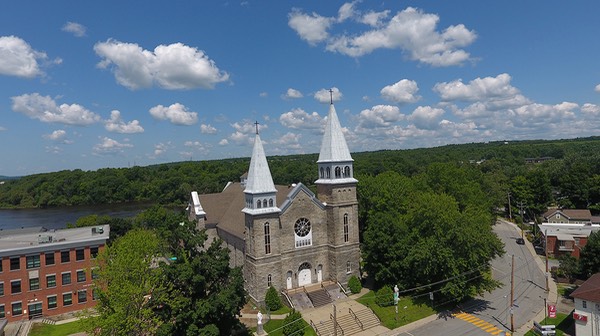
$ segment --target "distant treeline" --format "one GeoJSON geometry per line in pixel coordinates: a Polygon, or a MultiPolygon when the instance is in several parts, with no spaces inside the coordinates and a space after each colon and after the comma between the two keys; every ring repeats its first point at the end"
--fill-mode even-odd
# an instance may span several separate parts
{"type": "MultiPolygon", "coordinates": [[[[549,205],[561,205],[566,207],[600,209],[600,136],[569,140],[552,140],[476,143],[407,150],[388,150],[354,153],[355,171],[358,178],[362,175],[375,176],[384,172],[392,171],[410,177],[424,173],[432,163],[446,163],[478,170],[494,183],[493,188],[498,202],[508,203],[508,196],[510,192],[512,206],[523,208],[525,217],[540,213],[549,205]],[[526,158],[547,158],[542,163],[526,164],[526,158]]],[[[0,208],[43,207],[149,201],[164,204],[181,204],[187,201],[190,192],[209,193],[220,191],[228,181],[236,181],[248,170],[249,158],[207,161],[192,161],[131,168],[106,168],[95,171],[74,170],[32,175],[6,181],[0,187],[0,208]]],[[[274,182],[280,184],[302,183],[311,186],[317,178],[316,153],[307,155],[273,156],[268,159],[274,182]]]]}

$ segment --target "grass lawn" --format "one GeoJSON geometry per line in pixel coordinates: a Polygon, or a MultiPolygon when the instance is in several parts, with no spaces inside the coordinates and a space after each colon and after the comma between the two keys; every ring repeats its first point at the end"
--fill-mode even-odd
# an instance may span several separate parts
{"type": "MultiPolygon", "coordinates": [[[[573,322],[573,320],[570,314],[569,315],[558,313],[556,318],[547,318],[545,322],[543,320],[537,322],[541,324],[552,325],[556,325],[556,336],[563,336],[569,327],[573,322]]],[[[530,330],[524,336],[535,336],[537,335],[534,331],[530,330]]]]}
{"type": "Polygon", "coordinates": [[[401,297],[398,303],[398,316],[396,316],[395,306],[381,307],[375,303],[375,291],[371,291],[356,300],[358,302],[372,309],[381,321],[384,326],[390,329],[396,328],[437,313],[437,311],[423,303],[413,301],[410,297],[401,297]]]}
{"type": "Polygon", "coordinates": [[[29,334],[31,336],[65,336],[84,331],[78,320],[73,322],[67,323],[59,325],[53,325],[38,323],[33,324],[32,328],[29,334]]]}
{"type": "MultiPolygon", "coordinates": [[[[273,315],[284,315],[288,314],[291,310],[290,308],[284,305],[279,309],[270,313],[273,315]]],[[[263,314],[267,314],[267,312],[265,309],[261,309],[261,310],[263,314]]]]}
{"type": "MultiPolygon", "coordinates": [[[[274,320],[274,319],[264,324],[264,330],[271,336],[278,336],[283,335],[283,328],[282,328],[284,320],[274,320]]],[[[306,328],[305,329],[304,336],[317,336],[315,332],[306,321],[303,320],[303,323],[306,328]]]]}

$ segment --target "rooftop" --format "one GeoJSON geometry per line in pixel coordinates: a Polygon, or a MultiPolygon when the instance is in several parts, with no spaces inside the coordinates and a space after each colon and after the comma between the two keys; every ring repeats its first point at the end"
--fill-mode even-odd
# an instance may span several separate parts
{"type": "Polygon", "coordinates": [[[596,273],[581,285],[573,292],[571,293],[571,297],[585,300],[595,302],[600,302],[600,273],[596,273]]]}
{"type": "Polygon", "coordinates": [[[0,256],[12,255],[16,252],[23,253],[31,253],[44,250],[66,248],[76,245],[83,245],[83,243],[104,243],[109,237],[110,229],[110,225],[98,225],[100,226],[54,230],[48,230],[42,227],[7,230],[0,231],[0,256]]]}

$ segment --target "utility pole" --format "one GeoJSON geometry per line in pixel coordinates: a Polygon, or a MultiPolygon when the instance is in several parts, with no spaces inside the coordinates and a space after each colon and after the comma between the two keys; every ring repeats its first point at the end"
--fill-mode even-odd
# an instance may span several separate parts
{"type": "Polygon", "coordinates": [[[510,192],[507,193],[508,201],[508,205],[509,215],[509,219],[512,220],[511,204],[510,199],[510,192]]]}
{"type": "Polygon", "coordinates": [[[334,303],[333,306],[333,328],[334,326],[333,335],[336,336],[337,336],[337,326],[336,311],[336,307],[334,303]]]}
{"type": "Polygon", "coordinates": [[[514,282],[514,265],[515,259],[513,253],[512,257],[511,270],[511,284],[510,305],[510,318],[511,332],[515,333],[514,332],[514,282]]]}
{"type": "Polygon", "coordinates": [[[546,276],[545,274],[546,280],[546,292],[550,291],[549,290],[549,268],[548,259],[547,234],[547,228],[544,233],[545,239],[544,247],[545,251],[545,260],[546,276]]]}
{"type": "Polygon", "coordinates": [[[519,201],[518,203],[519,209],[519,213],[521,217],[522,224],[521,231],[522,237],[524,240],[524,230],[523,228],[525,224],[524,219],[524,213],[523,208],[525,207],[525,203],[523,201],[519,201]]]}

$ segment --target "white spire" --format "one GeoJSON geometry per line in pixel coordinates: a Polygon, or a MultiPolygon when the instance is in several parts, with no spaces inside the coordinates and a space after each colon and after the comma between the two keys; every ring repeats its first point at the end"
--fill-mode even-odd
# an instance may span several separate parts
{"type": "Polygon", "coordinates": [[[320,153],[317,163],[326,162],[342,162],[353,161],[343,134],[342,129],[333,104],[332,102],[329,109],[327,124],[326,126],[320,153]]]}
{"type": "Polygon", "coordinates": [[[250,163],[246,185],[244,192],[253,194],[260,193],[271,193],[276,192],[266,157],[259,134],[257,132],[255,139],[253,151],[250,163]]]}

